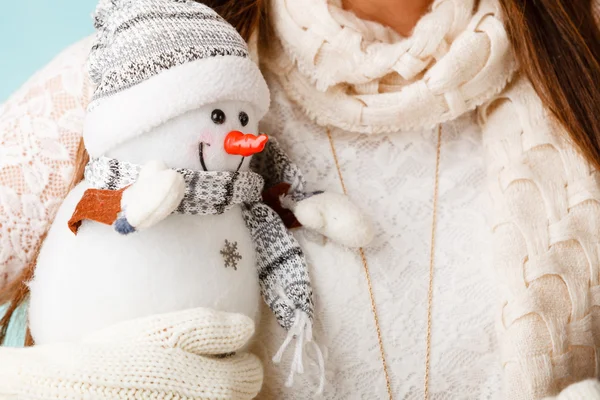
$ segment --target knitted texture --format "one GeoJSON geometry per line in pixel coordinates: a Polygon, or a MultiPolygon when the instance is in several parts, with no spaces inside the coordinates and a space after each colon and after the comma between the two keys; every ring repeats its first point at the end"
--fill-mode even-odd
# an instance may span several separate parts
{"type": "Polygon", "coordinates": [[[164,399],[250,399],[256,396],[262,384],[262,368],[259,360],[254,356],[240,351],[255,332],[252,320],[244,316],[217,312],[205,309],[195,309],[132,321],[101,331],[77,343],[37,346],[26,349],[0,348],[0,399],[16,397],[23,400],[44,399],[126,399],[141,398],[164,399]],[[225,358],[221,355],[239,353],[225,358]]]}
{"type": "MultiPolygon", "coordinates": [[[[412,102],[388,102],[392,88],[395,94],[406,85],[389,85],[395,75],[391,72],[376,80],[381,95],[355,96],[358,102],[350,102],[347,95],[370,87],[348,83],[349,90],[330,90],[322,103],[314,86],[306,89],[306,99],[297,100],[299,88],[310,81],[298,70],[294,72],[286,52],[286,71],[263,59],[271,73],[271,83],[276,102],[262,129],[278,135],[279,140],[306,172],[310,182],[319,182],[320,187],[337,188],[339,184],[324,127],[316,124],[315,120],[366,132],[386,130],[394,134],[365,136],[333,129],[334,136],[349,193],[372,211],[377,223],[377,247],[365,250],[371,267],[376,306],[380,313],[381,330],[395,397],[422,398],[425,327],[426,277],[423,267],[427,263],[431,193],[426,190],[434,176],[435,138],[422,128],[438,121],[448,107],[431,107],[431,95],[412,102]],[[400,116],[397,106],[409,104],[416,107],[400,116]],[[396,132],[407,125],[415,126],[416,131],[396,132]]],[[[562,318],[544,313],[549,327],[525,322],[541,314],[529,314],[514,320],[512,333],[502,325],[500,338],[504,348],[519,356],[505,363],[507,395],[500,394],[496,375],[490,372],[495,364],[495,342],[488,326],[496,283],[481,275],[483,250],[479,238],[479,207],[463,199],[478,194],[478,132],[466,116],[443,126],[442,184],[433,319],[432,398],[448,398],[448,392],[474,398],[533,398],[531,387],[555,385],[553,375],[557,371],[559,384],[564,373],[560,365],[583,365],[582,372],[595,361],[582,347],[572,346],[563,359],[551,356],[554,339],[548,332],[562,332],[571,344],[590,333],[562,318]],[[527,363],[527,355],[539,351],[540,356],[527,363]]],[[[538,97],[528,88],[502,107],[503,100],[486,109],[483,120],[493,180],[507,166],[517,166],[521,172],[535,171],[537,175],[512,182],[510,191],[494,191],[495,200],[510,206],[514,220],[503,214],[508,223],[497,228],[493,245],[506,288],[505,299],[520,300],[527,304],[553,298],[560,313],[573,313],[566,290],[540,284],[560,278],[549,276],[525,285],[523,260],[548,239],[548,232],[533,222],[539,211],[552,210],[551,205],[575,204],[578,198],[563,193],[579,193],[583,181],[593,193],[599,185],[591,183],[588,167],[575,155],[571,144],[557,140],[563,135],[541,110],[538,97]],[[565,162],[533,158],[536,153],[565,154],[565,162]],[[568,187],[555,185],[553,191],[544,190],[547,180],[569,181],[568,187]],[[515,227],[518,220],[521,227],[534,226],[536,230],[525,230],[527,238],[515,227]],[[554,131],[551,141],[541,138],[554,131]],[[532,149],[532,136],[540,145],[532,149]],[[518,188],[527,182],[528,191],[518,188]]],[[[313,263],[328,266],[310,271],[318,298],[315,333],[327,346],[328,361],[326,398],[387,397],[361,260],[351,252],[300,230],[297,235],[313,263]]],[[[74,60],[51,65],[6,106],[4,135],[20,131],[19,153],[35,154],[36,144],[55,122],[61,130],[61,143],[65,143],[64,123],[73,119],[62,118],[65,94],[82,68],[76,55],[87,46],[83,43],[62,57],[74,60]],[[24,129],[27,118],[15,117],[15,109],[36,110],[41,92],[52,113],[30,115],[46,125],[30,133],[24,129]]],[[[488,73],[507,68],[497,47],[466,48],[444,67],[436,68],[441,84],[433,98],[443,101],[458,87],[488,87],[488,73]],[[489,72],[463,83],[462,72],[477,65],[489,72]]],[[[6,254],[20,258],[21,249],[38,242],[36,227],[28,219],[30,207],[8,213],[9,223],[0,228],[6,254]]],[[[461,21],[473,17],[464,2],[446,0],[454,6],[435,14],[440,23],[426,31],[419,29],[408,39],[412,43],[436,43],[434,27],[465,26],[461,21]]],[[[301,385],[286,392],[281,369],[265,364],[269,378],[263,398],[310,398],[312,387],[305,374],[301,385]]],[[[267,309],[258,343],[266,361],[283,334],[267,309]]],[[[60,163],[38,165],[39,157],[15,160],[17,176],[47,176],[61,171],[60,163]]],[[[578,240],[589,249],[598,244],[597,231],[587,226],[597,219],[589,212],[576,229],[563,229],[573,237],[590,231],[588,240],[578,240]]],[[[573,247],[573,256],[554,260],[555,265],[571,269],[571,260],[588,261],[585,249],[574,240],[562,243],[573,247]]],[[[329,19],[330,9],[317,8],[309,32],[320,35],[329,19]]],[[[38,193],[30,190],[32,179],[20,179],[13,185],[23,205],[38,193]]],[[[354,31],[367,38],[381,27],[354,19],[354,31]]],[[[477,32],[497,39],[505,34],[489,27],[497,15],[486,15],[484,29],[477,32]]],[[[43,206],[61,201],[65,191],[42,193],[43,206]]],[[[573,220],[587,202],[563,210],[573,220]]],[[[345,50],[352,42],[328,42],[332,50],[345,50]]],[[[582,291],[588,300],[596,298],[595,285],[582,291]]],[[[430,61],[424,72],[446,58],[443,51],[440,59],[423,58],[430,61]]],[[[431,79],[421,82],[419,73],[410,83],[426,88],[431,79]]],[[[460,36],[460,29],[441,35],[445,41],[460,36]]],[[[298,47],[319,46],[309,39],[298,41],[298,47]]],[[[315,8],[299,6],[294,18],[315,8]]],[[[592,249],[588,264],[591,271],[597,267],[592,249]]],[[[5,174],[11,182],[14,168],[3,166],[5,174]]],[[[72,108],[79,116],[85,98],[72,108]]],[[[384,50],[371,60],[387,61],[384,50]]],[[[49,179],[48,189],[57,187],[57,179],[49,179]]],[[[551,235],[558,234],[553,222],[551,235]]],[[[274,18],[290,16],[275,13],[274,18]]],[[[52,218],[50,211],[42,222],[52,218]]]]}
{"type": "Polygon", "coordinates": [[[101,0],[95,13],[96,39],[88,59],[89,74],[96,87],[84,121],[84,139],[87,151],[94,158],[104,156],[115,146],[132,138],[146,133],[168,121],[205,105],[229,101],[241,101],[252,105],[256,113],[255,118],[260,121],[268,109],[270,101],[269,91],[257,65],[249,58],[248,47],[235,28],[204,4],[190,0],[101,0]]]}
{"type": "Polygon", "coordinates": [[[95,26],[97,30],[97,42],[93,47],[88,61],[90,76],[97,87],[89,107],[93,108],[101,99],[127,89],[168,69],[193,61],[210,57],[231,55],[246,58],[248,54],[247,46],[234,28],[209,8],[193,1],[177,0],[101,0],[95,15],[95,26]]]}
{"type": "Polygon", "coordinates": [[[275,138],[271,137],[264,150],[260,153],[254,155],[251,161],[251,169],[265,178],[265,187],[269,189],[282,182],[288,183],[290,187],[288,194],[298,200],[309,195],[305,193],[306,182],[298,166],[290,160],[289,156],[285,153],[275,138]]]}
{"type": "MultiPolygon", "coordinates": [[[[312,292],[305,256],[297,241],[287,229],[281,219],[272,209],[260,202],[263,180],[258,174],[251,172],[216,172],[177,170],[185,176],[186,186],[186,194],[176,213],[189,214],[220,214],[236,205],[241,205],[244,219],[254,241],[257,256],[258,274],[263,298],[272,310],[282,327],[289,331],[295,321],[297,311],[302,311],[312,319],[313,311],[312,292]]],[[[91,161],[86,170],[86,179],[91,186],[97,189],[119,190],[134,182],[142,166],[120,161],[114,159],[102,158],[91,161]]],[[[278,169],[287,168],[283,166],[278,169]]]]}
{"type": "MultiPolygon", "coordinates": [[[[195,215],[221,214],[234,206],[249,202],[256,202],[261,200],[261,194],[264,184],[263,178],[258,174],[251,172],[205,171],[194,171],[182,169],[176,170],[183,175],[186,185],[186,191],[183,199],[175,213],[195,215]]],[[[104,157],[97,159],[91,160],[85,170],[85,178],[93,188],[109,190],[118,190],[134,183],[141,169],[139,165],[104,157]]]]}
{"type": "Polygon", "coordinates": [[[531,399],[555,395],[570,383],[600,375],[599,362],[598,319],[600,315],[600,256],[598,249],[600,226],[600,193],[598,175],[568,141],[567,133],[554,122],[531,85],[523,76],[519,76],[501,95],[494,99],[481,110],[485,146],[489,164],[490,187],[494,208],[494,266],[503,284],[502,307],[499,324],[507,399],[531,399]]]}
{"type": "Polygon", "coordinates": [[[430,13],[421,18],[410,37],[403,38],[391,29],[372,22],[363,21],[342,8],[341,0],[273,0],[272,5],[274,28],[279,40],[269,44],[261,59],[270,70],[276,71],[281,83],[294,101],[298,102],[309,116],[322,125],[332,125],[341,129],[366,133],[390,133],[401,129],[430,128],[440,123],[454,119],[481,104],[504,87],[516,68],[507,34],[500,19],[501,9],[494,0],[482,0],[473,15],[474,0],[435,0],[430,13]]]}
{"type": "Polygon", "coordinates": [[[302,310],[312,321],[313,313],[312,291],[304,254],[296,239],[290,234],[278,215],[269,207],[261,203],[248,203],[243,208],[243,215],[254,241],[257,254],[259,279],[264,299],[276,316],[280,324],[287,330],[291,328],[295,321],[296,310],[302,310]]]}

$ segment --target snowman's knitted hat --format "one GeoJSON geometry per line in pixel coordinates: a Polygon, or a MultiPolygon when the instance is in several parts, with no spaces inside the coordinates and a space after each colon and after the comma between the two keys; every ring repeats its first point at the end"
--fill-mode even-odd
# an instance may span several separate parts
{"type": "Polygon", "coordinates": [[[97,85],[85,118],[84,137],[86,147],[92,157],[97,157],[124,141],[144,133],[168,120],[206,104],[229,100],[244,101],[254,105],[258,118],[262,118],[268,109],[270,100],[267,86],[256,64],[250,60],[247,45],[235,29],[207,6],[188,0],[101,0],[95,13],[96,40],[88,60],[88,68],[93,83],[97,85]]]}

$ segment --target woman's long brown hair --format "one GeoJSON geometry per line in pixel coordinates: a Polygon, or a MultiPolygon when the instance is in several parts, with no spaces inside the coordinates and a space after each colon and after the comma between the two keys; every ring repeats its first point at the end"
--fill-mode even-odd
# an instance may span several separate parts
{"type": "MultiPolygon", "coordinates": [[[[593,17],[591,0],[499,0],[505,13],[506,24],[512,44],[523,71],[530,79],[541,98],[558,122],[562,124],[572,140],[582,153],[596,168],[600,168],[600,33],[593,17]]],[[[247,41],[253,32],[260,29],[262,45],[268,45],[267,0],[206,0],[200,1],[213,8],[238,29],[247,41]]],[[[0,344],[4,341],[8,324],[15,310],[24,302],[28,295],[27,283],[32,279],[36,262],[35,257],[18,278],[0,293],[0,304],[8,303],[8,311],[0,321],[0,344]]],[[[73,186],[83,179],[83,169],[88,159],[84,148],[81,144],[77,156],[73,186]]],[[[33,343],[29,334],[27,343],[33,343]]]]}
{"type": "Polygon", "coordinates": [[[600,169],[600,33],[594,13],[592,0],[500,0],[506,16],[506,24],[509,36],[522,70],[528,77],[547,108],[565,129],[572,141],[583,155],[595,168],[600,169]]]}

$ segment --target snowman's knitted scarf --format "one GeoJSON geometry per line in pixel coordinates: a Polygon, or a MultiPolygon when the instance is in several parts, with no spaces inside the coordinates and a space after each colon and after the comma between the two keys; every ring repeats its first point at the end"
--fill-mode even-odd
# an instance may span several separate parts
{"type": "MultiPolygon", "coordinates": [[[[280,325],[288,331],[302,323],[298,318],[308,318],[308,323],[312,320],[313,312],[312,291],[305,256],[299,244],[285,226],[278,214],[262,202],[261,194],[264,186],[264,178],[255,172],[236,172],[198,171],[179,169],[186,182],[186,192],[184,198],[175,213],[195,215],[221,214],[237,205],[241,206],[244,219],[254,242],[257,258],[259,280],[263,298],[274,313],[280,325]]],[[[85,179],[94,189],[119,190],[135,182],[141,169],[140,165],[107,158],[92,159],[85,170],[85,179]]],[[[289,169],[279,167],[280,172],[289,169]]]]}

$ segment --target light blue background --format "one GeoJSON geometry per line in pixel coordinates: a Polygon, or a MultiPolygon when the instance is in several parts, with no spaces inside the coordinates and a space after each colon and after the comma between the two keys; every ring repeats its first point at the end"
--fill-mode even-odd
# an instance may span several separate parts
{"type": "Polygon", "coordinates": [[[0,103],[4,101],[11,93],[19,87],[36,71],[46,64],[63,49],[81,38],[93,33],[93,23],[91,15],[98,0],[1,0],[0,8],[0,103]]]}
{"type": "MultiPolygon", "coordinates": [[[[6,339],[3,345],[9,347],[22,347],[24,344],[26,332],[27,319],[26,310],[27,306],[25,305],[21,307],[14,313],[8,328],[6,339]]],[[[6,306],[0,306],[0,315],[1,317],[6,309],[6,306]]]]}

